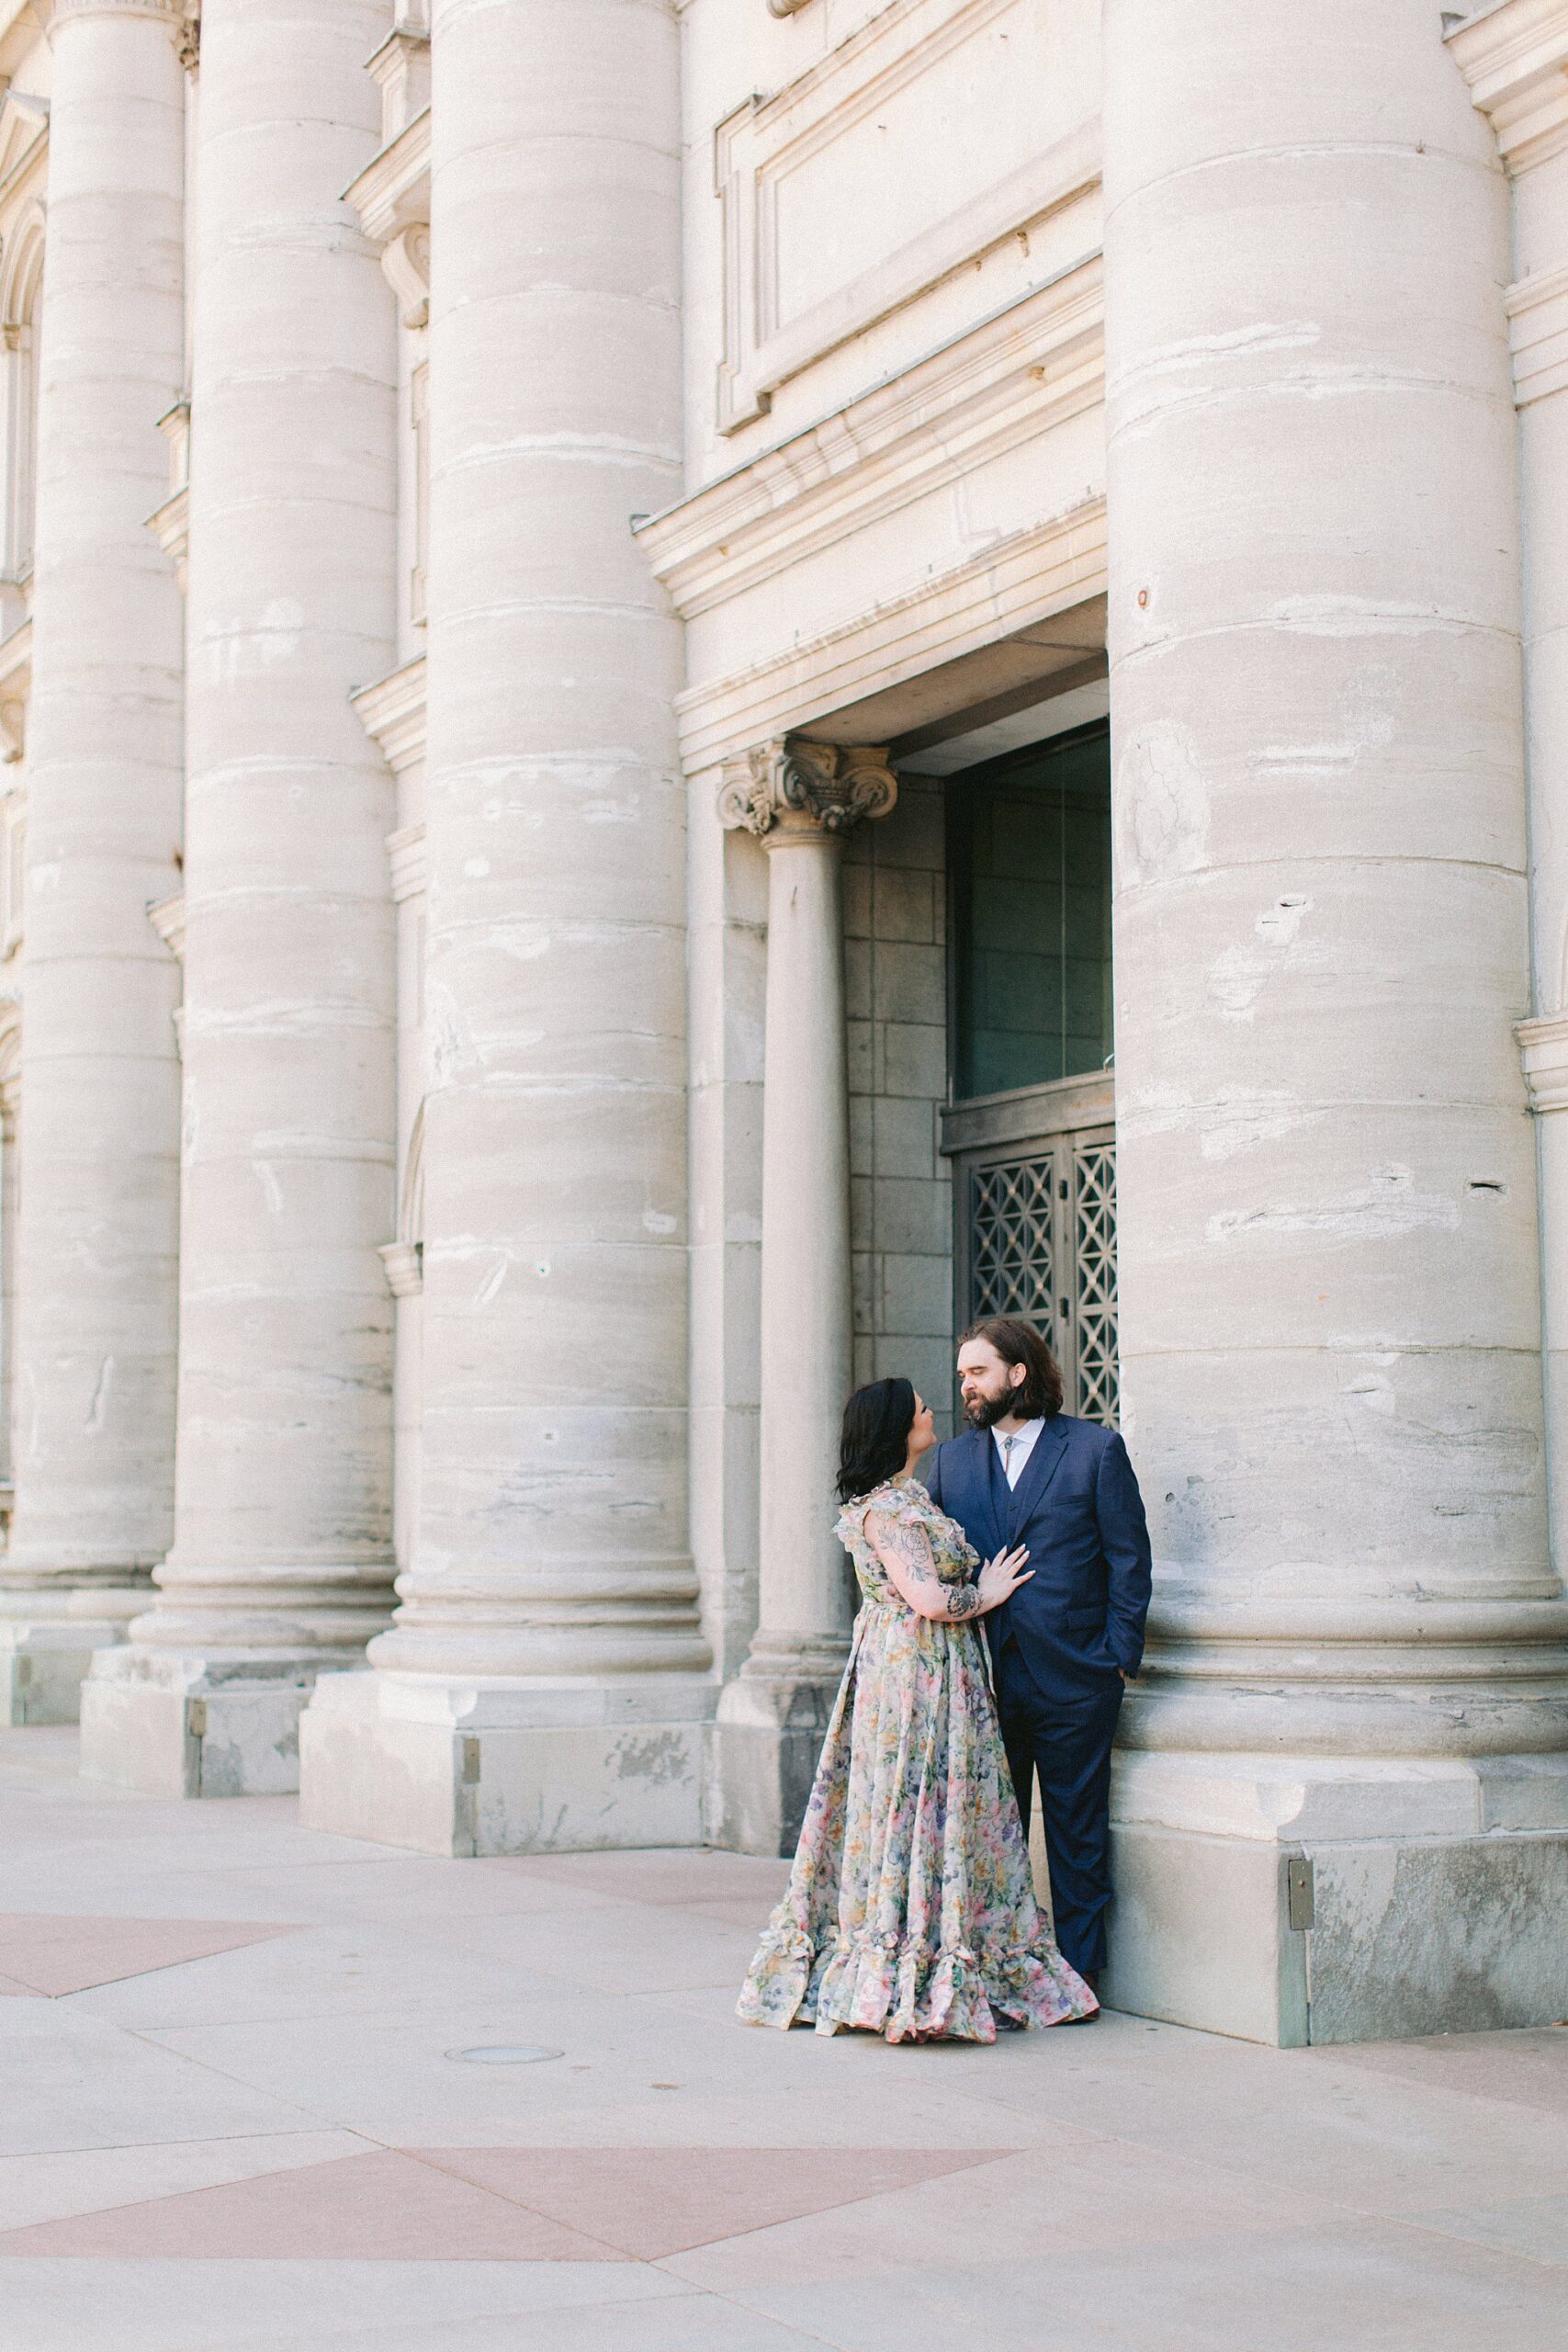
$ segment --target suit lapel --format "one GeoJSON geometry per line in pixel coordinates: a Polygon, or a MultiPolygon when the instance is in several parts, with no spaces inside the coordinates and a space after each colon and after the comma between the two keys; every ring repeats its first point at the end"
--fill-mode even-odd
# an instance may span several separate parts
{"type": "Polygon", "coordinates": [[[1038,1509],[1065,1453],[1067,1433],[1062,1415],[1049,1419],[1038,1437],[1015,1487],[1010,1491],[1007,1516],[1008,1545],[1016,1544],[1020,1531],[1026,1526],[1038,1509]]]}
{"type": "Polygon", "coordinates": [[[951,1477],[944,1467],[943,1485],[947,1510],[963,1526],[981,1558],[990,1558],[1002,1545],[1008,1495],[996,1463],[994,1444],[988,1431],[967,1431],[952,1442],[953,1459],[960,1467],[957,1477],[951,1477]]]}

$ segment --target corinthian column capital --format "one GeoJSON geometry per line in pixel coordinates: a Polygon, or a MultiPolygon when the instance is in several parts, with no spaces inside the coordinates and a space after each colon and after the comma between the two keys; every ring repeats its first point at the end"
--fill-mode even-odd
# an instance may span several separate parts
{"type": "Polygon", "coordinates": [[[790,736],[740,753],[727,762],[716,809],[726,829],[742,827],[768,843],[811,830],[829,835],[845,835],[863,821],[886,816],[895,805],[898,787],[885,746],[839,746],[790,736]]]}

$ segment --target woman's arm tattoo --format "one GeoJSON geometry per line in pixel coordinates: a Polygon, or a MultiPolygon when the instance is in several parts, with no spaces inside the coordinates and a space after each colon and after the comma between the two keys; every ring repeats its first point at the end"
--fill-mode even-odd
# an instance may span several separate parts
{"type": "Polygon", "coordinates": [[[982,1611],[979,1591],[973,1585],[944,1586],[937,1573],[929,1537],[923,1528],[900,1521],[879,1521],[873,1538],[875,1547],[885,1559],[894,1561],[913,1583],[934,1589],[942,1601],[942,1615],[950,1622],[962,1622],[982,1611]]]}

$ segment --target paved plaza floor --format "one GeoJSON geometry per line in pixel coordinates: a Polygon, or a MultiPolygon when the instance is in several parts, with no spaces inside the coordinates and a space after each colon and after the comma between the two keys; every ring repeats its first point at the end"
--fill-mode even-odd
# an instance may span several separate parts
{"type": "Polygon", "coordinates": [[[0,1733],[0,2352],[780,2352],[807,2345],[857,2352],[1553,2352],[1568,2344],[1568,2030],[1284,2053],[1122,2016],[978,2049],[746,2030],[732,2019],[734,1994],[784,1867],[720,1853],[666,1852],[447,1864],[298,1828],[291,1799],[173,1805],[77,1781],[73,1733],[0,1733]],[[555,2053],[524,2064],[472,2055],[525,2045],[555,2053]]]}

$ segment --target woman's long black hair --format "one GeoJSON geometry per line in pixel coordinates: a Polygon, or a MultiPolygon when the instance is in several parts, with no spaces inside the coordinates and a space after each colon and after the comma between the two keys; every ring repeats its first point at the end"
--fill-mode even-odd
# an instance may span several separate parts
{"type": "Polygon", "coordinates": [[[909,1379],[894,1376],[875,1381],[853,1392],[845,1407],[842,1424],[838,1494],[842,1503],[851,1503],[904,1470],[916,1408],[916,1393],[909,1379]]]}

